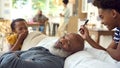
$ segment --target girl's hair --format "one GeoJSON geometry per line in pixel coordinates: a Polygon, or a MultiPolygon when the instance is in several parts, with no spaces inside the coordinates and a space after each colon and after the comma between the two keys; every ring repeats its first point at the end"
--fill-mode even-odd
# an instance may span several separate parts
{"type": "Polygon", "coordinates": [[[94,0],[93,3],[93,5],[99,8],[106,9],[113,9],[120,13],[120,0],[94,0]]]}
{"type": "Polygon", "coordinates": [[[68,4],[69,1],[67,0],[63,0],[64,5],[65,4],[68,4]]]}
{"type": "Polygon", "coordinates": [[[22,18],[18,18],[14,20],[13,20],[11,24],[11,30],[14,31],[15,30],[15,26],[16,22],[22,21],[26,21],[26,20],[22,18]]]}

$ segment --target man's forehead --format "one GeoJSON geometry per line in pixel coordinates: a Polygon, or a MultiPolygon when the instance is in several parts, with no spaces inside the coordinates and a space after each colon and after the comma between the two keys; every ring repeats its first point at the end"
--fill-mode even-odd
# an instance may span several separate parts
{"type": "Polygon", "coordinates": [[[75,36],[71,33],[69,34],[63,35],[66,37],[70,37],[73,36],[71,37],[75,36]]]}
{"type": "Polygon", "coordinates": [[[70,34],[66,34],[65,37],[70,39],[71,40],[75,40],[73,39],[77,38],[77,34],[71,33],[70,34]]]}

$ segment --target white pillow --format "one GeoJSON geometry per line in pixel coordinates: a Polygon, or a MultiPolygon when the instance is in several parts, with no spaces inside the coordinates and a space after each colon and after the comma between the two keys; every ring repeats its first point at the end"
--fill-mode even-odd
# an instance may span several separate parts
{"type": "Polygon", "coordinates": [[[112,58],[106,51],[94,48],[86,48],[86,51],[93,55],[93,56],[99,60],[104,61],[102,62],[112,63],[116,64],[118,62],[112,58]]]}
{"type": "Polygon", "coordinates": [[[66,58],[64,68],[74,68],[77,64],[82,63],[83,63],[87,60],[93,59],[94,58],[91,54],[86,51],[80,51],[76,53],[75,53],[70,56],[66,58]]]}
{"type": "MultiPolygon", "coordinates": [[[[104,59],[104,56],[101,54],[99,53],[102,51],[98,50],[99,51],[95,50],[97,51],[93,50],[90,49],[90,50],[89,50],[85,49],[84,51],[80,51],[76,53],[73,54],[67,58],[66,59],[65,61],[64,68],[119,68],[116,66],[120,66],[116,64],[118,63],[112,62],[114,63],[110,63],[114,60],[109,59],[111,60],[109,60],[110,62],[107,61],[106,63],[106,60],[97,59],[99,58],[97,57],[93,54],[89,52],[88,51],[95,52],[99,54],[99,56],[101,56],[102,58],[102,55],[104,59]]],[[[103,50],[102,53],[104,53],[103,50]]]]}

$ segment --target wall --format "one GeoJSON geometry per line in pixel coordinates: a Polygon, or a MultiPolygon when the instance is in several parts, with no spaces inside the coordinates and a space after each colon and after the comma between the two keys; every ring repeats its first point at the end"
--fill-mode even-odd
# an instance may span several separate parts
{"type": "Polygon", "coordinates": [[[82,0],[78,0],[78,18],[79,16],[80,20],[83,20],[87,18],[87,13],[83,13],[82,10],[82,0]]]}
{"type": "Polygon", "coordinates": [[[4,18],[5,19],[10,19],[11,17],[11,10],[12,4],[12,0],[0,0],[0,17],[4,18]]]}
{"type": "Polygon", "coordinates": [[[2,16],[2,0],[0,0],[0,19],[2,16]]]}
{"type": "Polygon", "coordinates": [[[69,22],[66,29],[67,31],[67,33],[72,33],[70,32],[74,33],[78,33],[78,17],[76,16],[71,16],[69,20],[69,22]],[[72,26],[72,27],[71,28],[71,26],[72,26]]]}

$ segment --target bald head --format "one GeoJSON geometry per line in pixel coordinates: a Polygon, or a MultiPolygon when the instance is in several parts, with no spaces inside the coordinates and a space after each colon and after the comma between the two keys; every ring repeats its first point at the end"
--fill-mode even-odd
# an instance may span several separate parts
{"type": "Polygon", "coordinates": [[[66,34],[66,35],[62,37],[56,42],[55,47],[63,50],[68,52],[73,53],[80,51],[84,49],[84,41],[80,35],[75,33],[68,33],[70,34],[66,34]]]}
{"type": "Polygon", "coordinates": [[[84,49],[84,41],[82,37],[78,34],[74,33],[68,33],[70,34],[67,34],[71,36],[70,40],[71,38],[71,48],[72,46],[71,50],[73,53],[76,52],[80,51],[84,49]]]}
{"type": "Polygon", "coordinates": [[[42,10],[38,10],[37,14],[40,15],[42,15],[42,10]]]}

